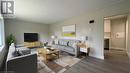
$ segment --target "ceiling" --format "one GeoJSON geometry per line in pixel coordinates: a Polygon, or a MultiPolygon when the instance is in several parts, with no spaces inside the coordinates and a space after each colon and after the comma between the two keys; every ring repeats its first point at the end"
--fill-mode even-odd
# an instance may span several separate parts
{"type": "Polygon", "coordinates": [[[104,8],[110,6],[114,4],[116,4],[122,1],[125,1],[123,0],[15,0],[15,15],[16,19],[23,20],[27,21],[40,23],[45,24],[51,24],[62,21],[69,18],[79,15],[86,12],[96,11],[96,10],[104,8]]]}

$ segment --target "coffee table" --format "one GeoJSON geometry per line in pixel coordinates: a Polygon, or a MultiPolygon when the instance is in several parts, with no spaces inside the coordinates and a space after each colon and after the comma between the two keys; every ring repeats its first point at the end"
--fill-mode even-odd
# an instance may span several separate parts
{"type": "Polygon", "coordinates": [[[44,57],[44,58],[46,62],[51,59],[51,60],[54,59],[59,58],[59,50],[57,49],[51,49],[43,48],[39,48],[38,50],[37,48],[38,55],[42,57],[44,57]]]}

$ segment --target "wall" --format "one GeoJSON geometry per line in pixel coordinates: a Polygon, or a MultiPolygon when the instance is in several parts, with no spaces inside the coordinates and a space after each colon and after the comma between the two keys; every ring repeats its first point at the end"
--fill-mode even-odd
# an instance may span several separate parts
{"type": "Polygon", "coordinates": [[[116,49],[125,50],[126,46],[125,43],[126,45],[126,35],[125,37],[126,33],[126,18],[120,18],[116,19],[112,19],[111,22],[111,47],[112,49],[116,49]],[[117,38],[119,37],[115,35],[118,33],[122,33],[123,32],[124,33],[124,37],[121,37],[117,38]]]}
{"type": "Polygon", "coordinates": [[[35,23],[23,21],[14,19],[9,19],[11,20],[7,19],[9,20],[5,20],[5,26],[6,36],[7,36],[12,33],[16,38],[17,42],[17,44],[22,44],[24,41],[24,33],[39,33],[39,40],[42,42],[48,41],[48,37],[49,37],[48,33],[49,33],[48,29],[49,29],[48,25],[44,24],[35,23]]]}
{"type": "Polygon", "coordinates": [[[104,32],[104,38],[110,38],[111,36],[110,32],[104,32]]]}
{"type": "Polygon", "coordinates": [[[87,35],[89,39],[89,43],[91,48],[90,51],[90,56],[96,57],[97,58],[104,59],[104,46],[103,48],[104,44],[103,46],[104,42],[104,17],[106,17],[114,15],[122,14],[130,12],[130,1],[128,0],[125,2],[124,2],[114,5],[112,5],[109,7],[99,10],[89,13],[87,13],[74,17],[71,18],[61,22],[53,24],[54,25],[50,25],[50,35],[49,33],[50,37],[52,35],[56,35],[59,37],[57,38],[62,38],[62,26],[67,25],[77,24],[76,25],[76,38],[80,38],[81,36],[85,36],[87,35]],[[95,22],[94,24],[89,24],[89,21],[92,20],[93,20],[94,18],[95,22]]]}

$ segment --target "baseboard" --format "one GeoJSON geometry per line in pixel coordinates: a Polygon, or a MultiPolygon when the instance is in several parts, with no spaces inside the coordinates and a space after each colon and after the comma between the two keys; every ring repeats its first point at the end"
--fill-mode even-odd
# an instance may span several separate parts
{"type": "Polygon", "coordinates": [[[89,54],[89,56],[93,57],[104,60],[104,56],[101,56],[89,54]]]}
{"type": "Polygon", "coordinates": [[[114,47],[110,47],[110,49],[121,50],[127,50],[124,48],[114,47]]]}

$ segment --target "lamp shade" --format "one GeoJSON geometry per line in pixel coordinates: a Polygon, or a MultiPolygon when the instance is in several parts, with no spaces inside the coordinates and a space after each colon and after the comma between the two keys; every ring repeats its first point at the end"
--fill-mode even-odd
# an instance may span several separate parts
{"type": "Polygon", "coordinates": [[[58,38],[56,36],[52,35],[51,38],[53,39],[58,38]]]}

